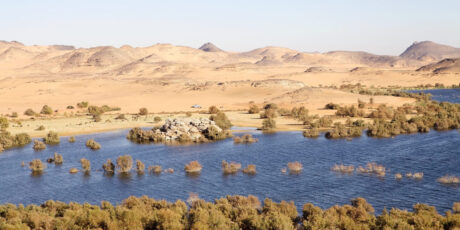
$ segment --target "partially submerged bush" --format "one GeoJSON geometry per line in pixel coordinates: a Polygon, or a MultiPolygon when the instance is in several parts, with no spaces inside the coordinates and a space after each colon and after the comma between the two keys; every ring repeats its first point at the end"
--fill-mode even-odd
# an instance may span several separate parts
{"type": "Polygon", "coordinates": [[[47,105],[44,105],[41,110],[40,113],[41,114],[49,115],[53,114],[53,109],[47,105]]]}
{"type": "Polygon", "coordinates": [[[63,161],[63,157],[62,155],[57,153],[58,152],[55,152],[53,158],[55,164],[62,164],[64,160],[63,161]]]}
{"type": "Polygon", "coordinates": [[[138,174],[143,174],[145,171],[145,165],[141,162],[143,161],[137,160],[136,161],[136,170],[138,174]]]}
{"type": "Polygon", "coordinates": [[[298,172],[302,171],[303,167],[301,163],[297,161],[293,162],[290,162],[287,164],[288,168],[291,173],[300,173],[298,172]]]}
{"type": "Polygon", "coordinates": [[[115,166],[112,162],[111,159],[109,159],[105,162],[107,163],[104,163],[102,167],[105,173],[109,174],[113,174],[115,171],[115,166]]]}
{"type": "Polygon", "coordinates": [[[44,143],[49,144],[58,144],[60,143],[60,139],[58,133],[54,132],[55,131],[50,131],[43,139],[44,143]]]}
{"type": "Polygon", "coordinates": [[[347,165],[339,164],[341,165],[335,164],[331,169],[332,171],[341,173],[346,174],[350,174],[354,172],[354,166],[352,165],[347,165]]]}
{"type": "Polygon", "coordinates": [[[118,156],[116,163],[117,161],[117,169],[119,173],[129,173],[131,170],[133,165],[133,161],[131,156],[129,155],[118,156]]]}
{"type": "Polygon", "coordinates": [[[232,162],[229,163],[224,160],[223,160],[221,164],[222,166],[222,170],[224,174],[234,174],[238,172],[241,168],[241,164],[240,163],[232,162]]]}
{"type": "Polygon", "coordinates": [[[366,168],[359,166],[357,169],[358,172],[363,173],[378,175],[379,176],[384,177],[386,173],[386,171],[385,167],[374,162],[372,162],[367,164],[366,168]]]}
{"type": "Polygon", "coordinates": [[[197,161],[192,161],[187,164],[186,164],[184,168],[185,172],[190,173],[199,173],[202,169],[202,168],[201,164],[197,161]]]}
{"type": "Polygon", "coordinates": [[[93,150],[99,150],[101,147],[102,146],[93,139],[89,139],[88,141],[87,139],[86,146],[89,148],[93,150]]]}
{"type": "Polygon", "coordinates": [[[303,135],[304,137],[313,138],[319,137],[320,133],[318,129],[316,128],[310,128],[312,129],[307,129],[303,131],[303,135]]]}
{"type": "Polygon", "coordinates": [[[401,173],[396,173],[395,176],[396,181],[397,180],[401,180],[403,177],[401,173]]]}
{"type": "Polygon", "coordinates": [[[72,137],[69,137],[68,142],[70,143],[74,143],[76,140],[74,136],[70,136],[72,137]]]}
{"type": "Polygon", "coordinates": [[[148,171],[151,173],[160,174],[162,171],[162,167],[159,165],[152,165],[154,166],[149,166],[148,171]]]}
{"type": "Polygon", "coordinates": [[[334,124],[334,128],[330,131],[326,132],[325,137],[331,139],[341,138],[354,137],[360,137],[362,133],[362,127],[349,127],[349,128],[342,124],[342,123],[337,122],[334,124]]]}
{"type": "Polygon", "coordinates": [[[268,119],[264,119],[264,121],[262,123],[262,130],[268,131],[276,128],[276,122],[275,120],[271,118],[266,118],[268,119]]]}
{"type": "Polygon", "coordinates": [[[81,166],[83,170],[85,173],[89,173],[91,169],[91,164],[89,160],[85,158],[81,158],[80,160],[81,166]]]}
{"type": "Polygon", "coordinates": [[[79,172],[80,171],[76,168],[71,168],[69,171],[69,173],[74,174],[79,172]]]}
{"type": "Polygon", "coordinates": [[[248,166],[242,170],[243,173],[248,174],[256,174],[256,165],[252,164],[248,164],[250,165],[246,165],[248,166]]]}
{"type": "Polygon", "coordinates": [[[214,106],[210,106],[208,110],[209,114],[216,114],[221,111],[217,108],[217,107],[213,105],[214,106]]]}
{"type": "Polygon", "coordinates": [[[139,115],[143,116],[144,115],[148,115],[148,109],[144,107],[142,108],[140,108],[139,111],[139,115]]]}
{"type": "Polygon", "coordinates": [[[37,140],[34,140],[33,150],[34,149],[36,151],[38,151],[46,149],[46,147],[45,143],[42,142],[37,140]]]}
{"type": "Polygon", "coordinates": [[[235,136],[233,139],[236,144],[242,143],[247,144],[256,142],[259,140],[256,138],[252,138],[254,137],[250,134],[244,134],[243,136],[239,137],[240,136],[235,136]]]}
{"type": "Polygon", "coordinates": [[[43,162],[39,159],[35,159],[30,162],[29,163],[29,167],[33,173],[39,173],[43,171],[46,167],[45,163],[44,165],[43,162]]]}
{"type": "Polygon", "coordinates": [[[459,184],[460,182],[460,177],[458,177],[451,175],[446,175],[437,179],[438,182],[444,184],[459,184]]]}
{"type": "Polygon", "coordinates": [[[424,174],[422,173],[424,172],[416,172],[418,173],[414,173],[412,177],[414,179],[419,180],[423,179],[424,174]]]}

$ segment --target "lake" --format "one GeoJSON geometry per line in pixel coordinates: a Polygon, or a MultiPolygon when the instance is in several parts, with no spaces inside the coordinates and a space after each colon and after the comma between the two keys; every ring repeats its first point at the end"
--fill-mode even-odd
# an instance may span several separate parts
{"type": "MultiPolygon", "coordinates": [[[[351,141],[343,139],[337,140],[329,140],[322,137],[315,139],[304,138],[300,132],[281,132],[270,134],[264,134],[256,130],[250,131],[260,141],[252,144],[234,144],[231,139],[207,144],[183,146],[175,146],[159,144],[135,144],[126,139],[127,130],[76,136],[77,142],[68,144],[67,138],[61,138],[61,144],[47,147],[44,151],[34,152],[31,144],[21,148],[7,150],[0,155],[0,203],[29,204],[39,204],[51,199],[67,202],[71,201],[98,204],[103,200],[118,203],[131,195],[138,196],[147,195],[153,198],[174,201],[178,199],[187,199],[190,192],[196,193],[203,199],[210,201],[228,195],[255,195],[262,199],[268,197],[278,202],[282,200],[294,201],[301,212],[302,204],[310,202],[323,208],[328,208],[336,204],[348,204],[353,197],[364,197],[380,212],[385,207],[389,208],[394,207],[412,210],[412,205],[420,202],[436,206],[439,212],[451,209],[453,202],[460,201],[460,188],[456,186],[444,186],[435,180],[446,174],[460,176],[460,132],[456,130],[441,132],[432,131],[425,134],[400,135],[393,138],[370,138],[364,135],[351,141]],[[146,166],[159,164],[164,168],[175,168],[175,173],[157,175],[146,173],[140,176],[134,171],[128,176],[107,176],[101,171],[102,164],[109,158],[115,161],[117,157],[128,153],[135,160],[141,160],[146,166]],[[356,173],[349,175],[338,174],[330,170],[333,165],[339,163],[364,166],[369,162],[375,162],[386,167],[387,173],[384,178],[356,173]],[[44,173],[39,176],[33,176],[27,166],[21,168],[21,161],[27,163],[36,157],[43,161],[52,156],[55,151],[64,156],[64,164],[57,166],[49,163],[44,173]],[[244,167],[248,164],[256,164],[258,174],[251,176],[240,173],[235,175],[222,175],[221,160],[240,162],[244,167]],[[196,159],[204,166],[201,174],[195,177],[187,176],[183,169],[185,164],[196,159]],[[299,175],[284,174],[280,171],[290,161],[300,161],[305,169],[299,175]],[[91,160],[92,170],[89,176],[82,173],[70,174],[69,169],[75,167],[81,169],[79,161],[83,157],[91,160]],[[424,172],[424,179],[418,180],[404,178],[399,182],[393,177],[396,172],[424,172]],[[93,138],[102,145],[101,150],[93,151],[84,146],[88,138],[93,138]]],[[[459,90],[454,98],[458,100],[459,90]]]]}

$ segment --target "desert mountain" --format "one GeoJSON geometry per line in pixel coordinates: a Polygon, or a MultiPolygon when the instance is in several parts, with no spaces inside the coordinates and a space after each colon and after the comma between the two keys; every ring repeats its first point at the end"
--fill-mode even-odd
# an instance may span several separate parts
{"type": "Polygon", "coordinates": [[[445,45],[438,44],[430,41],[425,41],[421,42],[415,42],[402,53],[400,57],[420,60],[423,61],[438,61],[447,58],[460,58],[460,48],[457,48],[445,45]]]}
{"type": "Polygon", "coordinates": [[[222,50],[216,46],[212,43],[209,42],[204,44],[198,49],[206,52],[223,52],[223,50],[222,50]]]}
{"type": "Polygon", "coordinates": [[[439,62],[420,67],[422,68],[417,69],[417,71],[427,71],[435,73],[460,73],[460,59],[452,59],[448,58],[450,59],[445,59],[439,62]]]}

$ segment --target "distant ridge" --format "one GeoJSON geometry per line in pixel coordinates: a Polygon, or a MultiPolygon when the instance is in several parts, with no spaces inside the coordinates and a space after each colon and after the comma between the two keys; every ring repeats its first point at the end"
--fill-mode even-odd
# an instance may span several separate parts
{"type": "Polygon", "coordinates": [[[445,45],[438,44],[434,42],[430,41],[425,41],[421,42],[415,42],[402,53],[400,57],[420,60],[425,61],[436,61],[441,60],[447,58],[460,58],[460,48],[457,48],[445,45]]]}
{"type": "Polygon", "coordinates": [[[199,49],[206,52],[224,52],[224,51],[213,44],[209,42],[208,42],[204,44],[199,48],[199,49]]]}
{"type": "Polygon", "coordinates": [[[443,59],[442,61],[423,66],[416,70],[420,72],[420,71],[436,73],[460,73],[460,59],[453,59],[449,58],[447,59],[443,59]]]}

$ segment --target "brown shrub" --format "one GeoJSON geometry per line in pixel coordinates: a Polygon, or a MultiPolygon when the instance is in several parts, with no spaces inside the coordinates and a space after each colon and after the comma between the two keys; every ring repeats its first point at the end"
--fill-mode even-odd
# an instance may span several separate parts
{"type": "Polygon", "coordinates": [[[33,150],[34,149],[36,151],[38,151],[46,149],[46,147],[45,143],[42,142],[37,140],[34,140],[33,150]]]}
{"type": "Polygon", "coordinates": [[[101,147],[102,146],[93,139],[89,139],[88,141],[87,139],[86,146],[89,148],[93,150],[99,150],[101,147]]]}
{"type": "Polygon", "coordinates": [[[113,174],[115,171],[115,166],[112,162],[111,159],[109,159],[105,162],[107,163],[104,163],[102,167],[105,173],[109,174],[113,174]]]}
{"type": "Polygon", "coordinates": [[[192,113],[191,112],[187,112],[185,113],[186,117],[192,117],[192,113]]]}
{"type": "Polygon", "coordinates": [[[33,112],[33,110],[29,108],[30,109],[27,109],[24,113],[24,115],[30,116],[34,116],[36,114],[34,110],[33,112]]]}
{"type": "Polygon", "coordinates": [[[213,105],[214,106],[210,106],[208,110],[208,113],[211,114],[216,114],[221,111],[217,108],[217,107],[213,105]]]}
{"type": "Polygon", "coordinates": [[[242,170],[244,172],[242,173],[249,174],[256,174],[256,165],[252,164],[248,164],[250,165],[246,165],[248,166],[242,170]]]}
{"type": "Polygon", "coordinates": [[[201,164],[197,161],[193,161],[189,162],[186,166],[185,164],[184,170],[188,173],[199,173],[202,169],[202,168],[201,164]]]}
{"type": "Polygon", "coordinates": [[[81,158],[80,160],[81,166],[83,170],[85,173],[89,173],[91,169],[91,165],[90,161],[85,158],[81,158]]]}
{"type": "Polygon", "coordinates": [[[444,184],[459,184],[460,182],[460,178],[452,175],[446,175],[437,179],[438,182],[444,184]]]}
{"type": "Polygon", "coordinates": [[[316,128],[313,128],[309,129],[303,131],[303,136],[305,137],[314,138],[319,137],[320,133],[318,129],[316,128]]]}
{"type": "Polygon", "coordinates": [[[123,155],[125,156],[120,156],[118,157],[116,163],[117,161],[117,168],[119,173],[127,173],[131,171],[133,165],[133,161],[131,156],[129,155],[123,155]]]}
{"type": "Polygon", "coordinates": [[[354,172],[354,166],[352,165],[345,165],[341,164],[339,165],[335,164],[331,169],[332,171],[341,173],[346,174],[350,174],[354,172]]]}
{"type": "Polygon", "coordinates": [[[302,171],[303,167],[301,163],[297,161],[293,162],[290,162],[287,164],[288,168],[291,173],[297,173],[301,171],[302,171]]]}
{"type": "Polygon", "coordinates": [[[140,160],[136,160],[136,170],[138,174],[143,174],[145,170],[145,166],[140,160]]]}
{"type": "Polygon", "coordinates": [[[53,114],[53,109],[47,105],[44,105],[41,110],[40,113],[42,114],[49,115],[53,114]]]}
{"type": "Polygon", "coordinates": [[[367,164],[366,168],[359,166],[357,169],[358,172],[362,173],[373,174],[379,176],[384,177],[386,173],[386,170],[384,166],[383,165],[379,165],[376,163],[372,162],[367,164]]]}
{"type": "Polygon", "coordinates": [[[71,168],[69,171],[69,173],[74,174],[79,172],[80,171],[76,168],[71,168]]]}
{"type": "Polygon", "coordinates": [[[74,136],[70,136],[72,137],[69,137],[68,142],[70,143],[74,143],[76,140],[74,136]]]}
{"type": "Polygon", "coordinates": [[[162,171],[162,167],[159,165],[152,165],[154,166],[149,166],[148,171],[151,173],[160,174],[162,171]]]}
{"type": "Polygon", "coordinates": [[[139,111],[139,115],[148,115],[148,109],[146,108],[140,108],[139,111]]]}
{"type": "Polygon", "coordinates": [[[29,167],[33,173],[39,173],[43,171],[46,167],[40,159],[35,159],[30,162],[29,163],[29,167]]]}
{"type": "Polygon", "coordinates": [[[223,160],[221,164],[222,166],[222,170],[224,174],[234,174],[238,172],[241,168],[241,164],[240,163],[232,162],[229,163],[224,160],[223,160]]]}
{"type": "Polygon", "coordinates": [[[257,105],[253,104],[251,105],[250,106],[250,107],[248,111],[249,114],[256,114],[260,112],[260,109],[257,105]]]}
{"type": "Polygon", "coordinates": [[[154,122],[157,123],[162,121],[162,118],[158,116],[155,116],[154,118],[154,122]]]}
{"type": "Polygon", "coordinates": [[[401,173],[396,173],[395,176],[396,181],[397,180],[401,180],[403,177],[401,173]]]}
{"type": "Polygon", "coordinates": [[[49,132],[43,139],[43,141],[47,144],[58,144],[60,143],[60,139],[58,133],[57,133],[53,131],[49,131],[49,132]]]}
{"type": "Polygon", "coordinates": [[[264,121],[262,123],[262,130],[271,130],[276,128],[276,122],[275,120],[271,118],[266,118],[268,119],[264,119],[264,121]]]}
{"type": "Polygon", "coordinates": [[[55,164],[62,164],[64,160],[63,161],[63,156],[61,154],[55,153],[54,154],[53,159],[55,164]]]}
{"type": "Polygon", "coordinates": [[[250,134],[244,134],[243,136],[239,137],[240,136],[235,136],[233,139],[235,144],[243,143],[246,144],[257,142],[259,140],[256,138],[252,138],[254,137],[250,134]]]}
{"type": "Polygon", "coordinates": [[[331,103],[326,104],[324,108],[330,110],[335,110],[339,108],[339,105],[331,102],[331,103]]]}
{"type": "Polygon", "coordinates": [[[452,206],[453,213],[458,214],[460,214],[460,202],[454,202],[453,207],[452,206]]]}
{"type": "Polygon", "coordinates": [[[210,120],[214,121],[216,125],[220,127],[222,129],[226,130],[231,128],[232,126],[232,124],[228,118],[225,113],[221,112],[217,112],[215,115],[211,115],[210,118],[210,120]]]}

